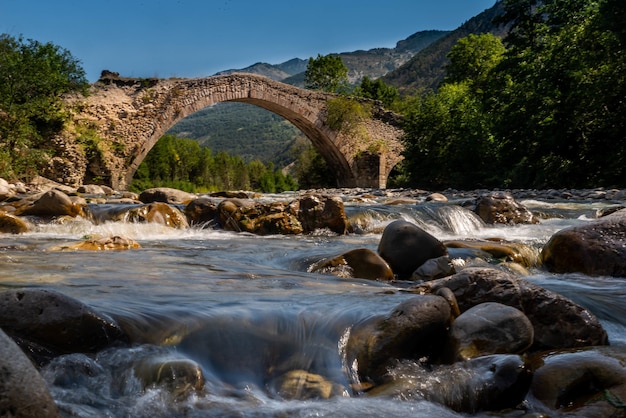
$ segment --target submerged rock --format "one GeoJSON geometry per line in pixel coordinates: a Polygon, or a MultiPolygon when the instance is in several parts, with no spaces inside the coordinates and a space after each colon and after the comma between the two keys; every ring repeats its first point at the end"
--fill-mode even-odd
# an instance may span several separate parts
{"type": "Polygon", "coordinates": [[[490,268],[467,268],[454,275],[422,284],[409,289],[415,293],[434,293],[445,286],[454,292],[461,312],[465,312],[472,307],[484,302],[495,302],[514,307],[523,312],[533,325],[534,333],[533,350],[566,348],[608,344],[608,335],[598,320],[591,312],[560,295],[505,272],[490,268]]]}
{"type": "Polygon", "coordinates": [[[587,224],[566,228],[556,232],[542,249],[541,258],[544,265],[549,271],[557,273],[570,273],[577,272],[593,276],[604,275],[626,277],[626,210],[621,210],[587,224]]]}
{"type": "Polygon", "coordinates": [[[188,227],[189,225],[185,216],[180,210],[165,203],[160,202],[156,202],[141,206],[130,208],[127,213],[127,219],[129,222],[148,223],[155,223],[174,228],[183,229],[188,227]]]}
{"type": "Polygon", "coordinates": [[[114,343],[127,341],[126,335],[113,319],[90,308],[81,302],[57,292],[39,289],[24,289],[20,290],[10,290],[0,293],[0,327],[18,343],[22,349],[32,357],[35,362],[42,364],[57,355],[69,353],[94,353],[114,343]]]}
{"type": "Polygon", "coordinates": [[[189,395],[189,392],[203,390],[205,383],[205,379],[200,365],[190,359],[167,357],[148,357],[141,360],[134,368],[134,374],[142,383],[144,389],[152,387],[163,387],[176,397],[181,396],[189,395]]]}
{"type": "Polygon", "coordinates": [[[397,220],[390,223],[383,232],[378,248],[378,252],[382,258],[388,262],[394,273],[402,280],[409,279],[415,270],[430,259],[441,257],[447,255],[447,248],[436,238],[416,225],[403,220],[397,220]]]}
{"type": "Polygon", "coordinates": [[[311,373],[304,370],[292,370],[272,380],[269,385],[272,391],[278,396],[284,399],[291,400],[326,399],[337,396],[343,396],[345,389],[340,385],[330,381],[320,375],[311,373]]]}
{"type": "Polygon", "coordinates": [[[115,251],[122,250],[137,249],[141,247],[137,242],[129,238],[118,236],[113,236],[109,237],[93,238],[77,243],[58,246],[52,248],[53,251],[76,251],[74,250],[83,251],[115,251]]]}
{"type": "Polygon", "coordinates": [[[54,401],[51,396],[45,381],[19,347],[0,328],[0,416],[15,418],[52,418],[60,417],[54,401]]]}
{"type": "Polygon", "coordinates": [[[626,350],[622,347],[595,347],[570,351],[542,353],[528,360],[535,371],[528,399],[531,406],[560,416],[593,417],[622,417],[626,415],[626,350]]]}
{"type": "Polygon", "coordinates": [[[363,248],[353,250],[336,257],[320,261],[314,265],[311,271],[317,273],[330,274],[346,278],[360,278],[374,280],[390,281],[394,279],[393,272],[385,260],[372,250],[363,248]]]}
{"type": "Polygon", "coordinates": [[[403,362],[390,370],[390,381],[367,392],[368,396],[418,400],[423,399],[443,405],[458,412],[471,414],[481,411],[498,411],[515,407],[523,401],[530,386],[532,375],[518,355],[492,355],[444,366],[435,366],[433,370],[414,362],[403,362]]]}
{"type": "Polygon", "coordinates": [[[416,359],[422,357],[440,357],[445,342],[447,329],[452,319],[451,309],[447,300],[440,296],[428,295],[421,295],[401,303],[388,315],[384,317],[374,317],[354,326],[351,330],[346,348],[347,365],[357,365],[356,372],[361,382],[381,382],[386,374],[387,367],[401,359],[416,359]]]}

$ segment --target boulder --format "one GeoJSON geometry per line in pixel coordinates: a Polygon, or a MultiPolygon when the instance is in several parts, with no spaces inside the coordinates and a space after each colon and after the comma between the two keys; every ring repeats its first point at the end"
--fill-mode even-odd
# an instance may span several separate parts
{"type": "Polygon", "coordinates": [[[622,347],[595,347],[568,351],[542,353],[529,359],[529,364],[534,368],[534,375],[528,398],[530,406],[540,410],[550,410],[550,416],[595,417],[623,417],[626,404],[626,350],[622,347]]]}
{"type": "Polygon", "coordinates": [[[162,187],[160,188],[153,188],[142,191],[138,198],[141,202],[146,203],[161,202],[171,204],[186,204],[198,197],[193,194],[176,189],[170,188],[162,187]]]}
{"type": "Polygon", "coordinates": [[[337,196],[330,196],[310,194],[304,196],[297,201],[297,216],[302,226],[305,233],[312,232],[317,229],[328,229],[338,234],[345,234],[348,229],[348,221],[346,216],[343,202],[341,198],[337,196]]]}
{"type": "Polygon", "coordinates": [[[70,216],[74,217],[79,215],[83,215],[83,209],[86,204],[85,200],[78,200],[75,202],[65,193],[55,189],[31,197],[17,204],[16,215],[29,216],[49,217],[66,216],[70,216]]]}
{"type": "Polygon", "coordinates": [[[390,223],[383,232],[378,248],[378,252],[382,258],[388,262],[394,273],[399,279],[404,280],[409,279],[415,270],[430,259],[441,257],[447,255],[447,248],[436,238],[416,225],[403,220],[397,220],[390,223]]]}
{"type": "Polygon", "coordinates": [[[447,255],[430,259],[425,262],[412,273],[411,280],[415,281],[420,280],[431,280],[448,276],[449,276],[457,272],[451,258],[447,255]]]}
{"type": "Polygon", "coordinates": [[[503,304],[492,302],[485,302],[477,305],[465,311],[455,320],[450,329],[449,340],[446,349],[450,353],[449,357],[451,361],[460,361],[481,356],[496,354],[515,354],[522,353],[532,345],[534,332],[532,323],[520,310],[503,304]]]}
{"type": "Polygon", "coordinates": [[[606,275],[624,277],[626,276],[626,210],[621,210],[612,214],[586,224],[571,227],[560,230],[553,235],[543,248],[541,254],[541,259],[545,267],[550,271],[556,273],[572,273],[577,272],[592,276],[606,275]]]}
{"type": "Polygon", "coordinates": [[[355,325],[351,330],[346,348],[347,364],[351,367],[356,363],[358,370],[352,371],[359,376],[360,382],[370,382],[381,383],[389,366],[401,359],[417,359],[423,357],[439,357],[445,344],[447,329],[452,319],[451,309],[447,300],[442,297],[433,295],[421,295],[400,303],[389,315],[382,317],[374,317],[355,325]]]}
{"type": "Polygon", "coordinates": [[[18,234],[28,232],[30,228],[27,222],[20,218],[14,215],[8,213],[0,212],[0,233],[5,233],[18,234]]]}
{"type": "Polygon", "coordinates": [[[247,232],[261,235],[278,234],[299,234],[303,232],[302,227],[296,216],[296,212],[292,205],[282,202],[275,202],[267,204],[247,199],[235,199],[226,199],[219,203],[217,210],[219,219],[223,229],[238,232],[247,232]]]}
{"type": "Polygon", "coordinates": [[[474,211],[486,224],[534,224],[539,222],[534,215],[523,205],[517,202],[509,192],[493,192],[478,197],[474,203],[474,211]]]}
{"type": "Polygon", "coordinates": [[[448,198],[444,195],[440,193],[432,193],[426,197],[425,201],[428,202],[439,202],[443,203],[448,202],[448,198]]]}
{"type": "Polygon", "coordinates": [[[386,261],[375,252],[364,248],[352,250],[339,256],[324,260],[313,265],[312,272],[326,274],[330,274],[347,278],[360,278],[374,280],[390,281],[394,279],[393,273],[386,261]]]}
{"type": "Polygon", "coordinates": [[[189,225],[185,216],[179,209],[168,204],[160,202],[156,202],[145,205],[137,206],[129,208],[126,219],[130,222],[145,223],[155,223],[164,225],[169,227],[181,229],[187,228],[189,225]]]}
{"type": "Polygon", "coordinates": [[[11,187],[11,186],[5,179],[1,178],[0,179],[0,202],[4,201],[14,196],[16,193],[15,189],[11,187]]]}
{"type": "Polygon", "coordinates": [[[217,205],[210,199],[201,197],[192,201],[185,207],[184,212],[188,220],[191,225],[207,225],[218,221],[218,214],[217,205]]]}
{"type": "MultiPolygon", "coordinates": [[[[486,240],[460,240],[444,241],[444,244],[450,253],[454,255],[453,249],[468,249],[477,250],[483,253],[487,253],[492,258],[501,262],[513,262],[519,264],[524,267],[535,267],[540,264],[539,255],[539,251],[533,247],[521,243],[509,242],[499,239],[490,239],[486,240]]],[[[461,254],[462,250],[456,251],[461,254]]],[[[491,258],[486,261],[493,261],[491,258]]]]}
{"type": "Polygon", "coordinates": [[[0,293],[0,327],[20,345],[24,351],[30,354],[36,362],[42,364],[56,355],[79,352],[94,353],[116,342],[128,340],[126,335],[113,319],[90,308],[81,302],[57,292],[40,289],[23,289],[19,290],[10,290],[0,293]]]}
{"type": "Polygon", "coordinates": [[[534,337],[533,350],[579,347],[608,344],[608,336],[598,319],[589,311],[564,297],[506,272],[490,268],[481,268],[469,267],[454,275],[415,286],[408,290],[415,293],[435,293],[440,289],[446,287],[454,292],[461,312],[464,312],[476,305],[487,302],[495,302],[514,307],[524,313],[533,325],[534,337]]]}
{"type": "Polygon", "coordinates": [[[403,362],[391,368],[389,381],[366,392],[370,397],[392,397],[396,399],[426,400],[443,405],[459,413],[472,414],[482,411],[500,411],[517,407],[524,399],[531,383],[532,375],[519,355],[490,355],[448,365],[430,366],[425,367],[417,362],[403,362]]]}
{"type": "Polygon", "coordinates": [[[44,380],[28,358],[24,354],[20,348],[0,328],[0,416],[14,418],[45,418],[60,417],[59,412],[44,380]]]}
{"type": "Polygon", "coordinates": [[[82,194],[97,195],[105,195],[107,194],[103,188],[99,185],[92,184],[88,184],[86,185],[82,185],[77,188],[77,192],[82,194]]]}

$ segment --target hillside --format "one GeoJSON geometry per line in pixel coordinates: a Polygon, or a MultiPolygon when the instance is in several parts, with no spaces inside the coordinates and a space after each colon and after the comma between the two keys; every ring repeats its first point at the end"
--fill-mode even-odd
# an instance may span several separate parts
{"type": "Polygon", "coordinates": [[[403,93],[411,94],[420,91],[436,89],[445,76],[445,67],[448,62],[447,54],[458,40],[471,34],[492,33],[497,36],[503,37],[506,33],[506,28],[498,26],[493,23],[494,18],[503,13],[503,6],[501,2],[497,2],[492,8],[488,9],[466,22],[458,28],[433,42],[400,67],[381,77],[384,82],[397,88],[403,93]]]}

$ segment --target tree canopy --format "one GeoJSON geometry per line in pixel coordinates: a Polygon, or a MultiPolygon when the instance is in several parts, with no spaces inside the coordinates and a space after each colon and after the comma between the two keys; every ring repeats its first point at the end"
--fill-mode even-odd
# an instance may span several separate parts
{"type": "Polygon", "coordinates": [[[35,174],[39,165],[45,161],[44,157],[51,138],[62,129],[67,116],[60,99],[62,95],[71,92],[86,92],[88,85],[85,74],[78,60],[68,51],[54,44],[16,38],[2,33],[0,42],[0,176],[10,178],[25,178],[35,174]]]}
{"type": "Polygon", "coordinates": [[[624,54],[624,8],[615,0],[540,0],[504,0],[504,15],[498,20],[511,28],[504,42],[492,35],[471,35],[460,40],[450,51],[447,76],[437,92],[414,99],[407,112],[405,166],[413,186],[465,187],[496,186],[503,187],[589,187],[625,185],[626,131],[624,116],[626,112],[626,58],[624,54]]]}
{"type": "Polygon", "coordinates": [[[318,54],[316,58],[310,57],[305,74],[305,88],[313,90],[318,90],[333,93],[337,92],[342,88],[347,86],[348,82],[348,68],[343,62],[340,56],[331,54],[324,56],[318,54]]]}

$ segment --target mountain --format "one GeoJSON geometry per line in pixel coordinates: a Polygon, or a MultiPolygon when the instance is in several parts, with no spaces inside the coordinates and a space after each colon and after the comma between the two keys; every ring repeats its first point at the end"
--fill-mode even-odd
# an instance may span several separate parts
{"type": "MultiPolygon", "coordinates": [[[[448,31],[427,30],[418,32],[398,42],[394,48],[376,48],[351,52],[346,52],[335,54],[341,57],[348,70],[348,78],[350,83],[357,83],[365,76],[376,79],[396,69],[409,60],[419,52],[432,43],[449,33],[448,31]]],[[[239,72],[259,74],[275,80],[302,87],[304,83],[304,73],[308,63],[308,59],[295,58],[280,64],[257,63],[242,69],[231,69],[220,72],[215,75],[223,75],[239,72]]]]}
{"type": "Polygon", "coordinates": [[[504,10],[502,2],[498,1],[494,6],[467,21],[458,28],[433,42],[396,69],[382,76],[382,81],[397,88],[403,93],[413,93],[426,90],[435,90],[445,76],[445,67],[449,61],[447,55],[451,49],[458,40],[471,34],[492,33],[497,36],[503,37],[507,31],[506,27],[498,26],[493,23],[494,18],[502,14],[504,10]]]}

